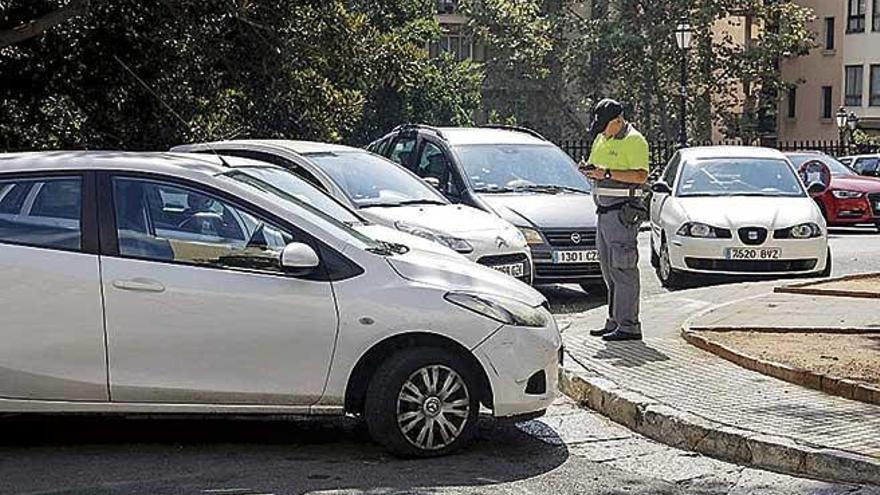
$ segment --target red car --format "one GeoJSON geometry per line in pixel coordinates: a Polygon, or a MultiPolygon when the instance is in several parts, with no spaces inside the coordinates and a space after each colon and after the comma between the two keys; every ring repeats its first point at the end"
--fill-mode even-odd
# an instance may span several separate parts
{"type": "Polygon", "coordinates": [[[831,175],[830,183],[823,192],[814,196],[829,226],[853,226],[870,224],[880,230],[880,178],[863,176],[859,175],[851,169],[830,156],[819,152],[794,152],[786,154],[798,170],[805,163],[816,160],[820,161],[828,167],[831,175]]]}

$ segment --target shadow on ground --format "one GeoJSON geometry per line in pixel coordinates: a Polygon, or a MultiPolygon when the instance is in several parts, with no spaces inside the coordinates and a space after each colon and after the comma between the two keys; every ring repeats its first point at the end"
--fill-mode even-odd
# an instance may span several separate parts
{"type": "Polygon", "coordinates": [[[606,304],[606,295],[605,291],[598,287],[589,292],[585,292],[576,286],[550,285],[536,287],[548,300],[550,304],[550,309],[553,314],[567,314],[584,312],[606,304]]]}
{"type": "Polygon", "coordinates": [[[481,486],[527,479],[544,474],[563,464],[569,456],[566,446],[551,428],[543,428],[541,437],[530,436],[512,423],[481,418],[477,440],[470,448],[458,454],[432,460],[405,460],[394,458],[371,441],[361,423],[348,419],[321,420],[296,418],[117,417],[113,416],[23,416],[4,418],[0,423],[0,493],[45,492],[71,494],[134,494],[221,493],[241,495],[260,493],[298,493],[335,489],[347,489],[377,493],[437,486],[481,486]]]}

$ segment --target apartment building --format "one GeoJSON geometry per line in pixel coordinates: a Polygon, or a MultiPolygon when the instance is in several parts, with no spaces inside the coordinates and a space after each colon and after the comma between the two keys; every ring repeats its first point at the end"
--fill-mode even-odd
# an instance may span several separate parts
{"type": "Polygon", "coordinates": [[[799,4],[813,9],[815,17],[811,30],[815,33],[817,45],[809,55],[795,59],[783,60],[780,66],[784,80],[797,84],[781,97],[777,127],[779,141],[808,140],[833,140],[840,136],[834,116],[841,106],[860,117],[859,128],[871,134],[880,134],[880,0],[796,0],[799,4]]]}

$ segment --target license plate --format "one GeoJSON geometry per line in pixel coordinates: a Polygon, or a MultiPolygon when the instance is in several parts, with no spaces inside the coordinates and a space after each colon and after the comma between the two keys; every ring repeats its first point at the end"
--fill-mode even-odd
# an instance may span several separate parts
{"type": "Polygon", "coordinates": [[[725,252],[726,258],[732,260],[776,260],[780,259],[782,252],[780,248],[728,248],[725,252]]]}
{"type": "Polygon", "coordinates": [[[524,276],[525,272],[525,266],[521,263],[516,264],[511,264],[491,266],[491,268],[511,276],[519,278],[524,276]]]}
{"type": "Polygon", "coordinates": [[[597,250],[578,250],[576,251],[554,251],[552,254],[552,259],[553,263],[558,264],[581,263],[597,263],[599,260],[599,254],[597,250]]]}

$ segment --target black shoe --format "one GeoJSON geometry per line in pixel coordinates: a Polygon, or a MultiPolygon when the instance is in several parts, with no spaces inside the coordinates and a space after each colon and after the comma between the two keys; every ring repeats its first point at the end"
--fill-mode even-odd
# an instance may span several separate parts
{"type": "Polygon", "coordinates": [[[600,329],[594,329],[589,331],[589,335],[599,337],[615,332],[615,330],[605,329],[607,328],[602,328],[600,329]]]}
{"type": "Polygon", "coordinates": [[[627,333],[618,331],[614,331],[614,332],[606,334],[602,336],[602,340],[607,341],[621,341],[638,340],[642,340],[642,334],[627,333]]]}

